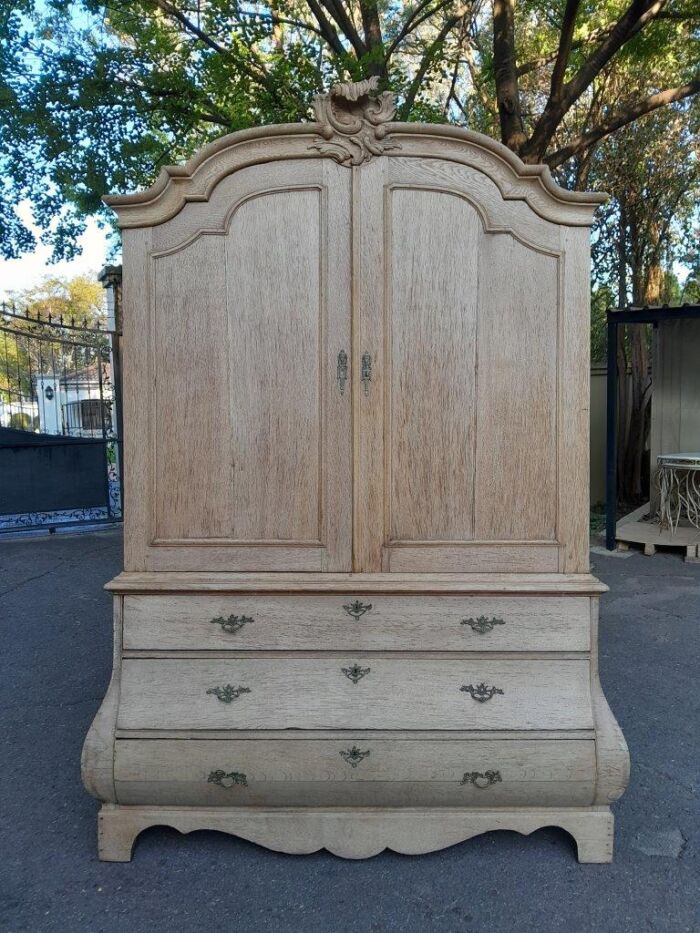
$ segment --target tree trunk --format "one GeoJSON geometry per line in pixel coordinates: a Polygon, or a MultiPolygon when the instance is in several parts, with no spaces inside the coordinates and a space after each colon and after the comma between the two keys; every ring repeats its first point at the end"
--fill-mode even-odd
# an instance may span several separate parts
{"type": "Polygon", "coordinates": [[[360,0],[360,10],[364,34],[364,38],[369,54],[365,67],[365,71],[368,77],[378,76],[381,82],[386,83],[388,76],[387,62],[385,56],[383,38],[377,0],[360,0]]]}
{"type": "MultiPolygon", "coordinates": [[[[650,422],[651,381],[649,372],[648,325],[629,325],[626,342],[618,346],[618,371],[621,385],[625,381],[624,406],[622,393],[620,408],[620,444],[618,450],[618,495],[621,502],[631,507],[640,504],[648,494],[644,481],[644,458],[648,445],[650,422]],[[621,365],[626,369],[621,371],[621,365]]],[[[632,281],[633,301],[635,305],[657,304],[660,297],[660,288],[663,277],[656,246],[649,251],[649,244],[639,243],[639,232],[633,218],[630,228],[631,246],[629,254],[632,264],[632,281]],[[654,257],[651,264],[644,268],[644,258],[650,254],[654,257]]],[[[624,278],[621,274],[621,291],[624,278]]]]}
{"type": "Polygon", "coordinates": [[[502,143],[518,154],[526,139],[522,117],[516,63],[514,15],[514,0],[493,0],[493,16],[494,32],[493,37],[494,71],[502,143]]]}

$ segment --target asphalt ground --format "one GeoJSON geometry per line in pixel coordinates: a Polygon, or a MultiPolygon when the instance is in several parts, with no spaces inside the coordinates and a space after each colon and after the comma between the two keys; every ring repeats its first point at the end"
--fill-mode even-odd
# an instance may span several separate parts
{"type": "Polygon", "coordinates": [[[345,861],[326,853],[303,856],[280,855],[222,833],[201,832],[183,836],[167,828],[151,828],[138,838],[132,863],[100,863],[96,854],[96,803],[81,787],[79,765],[82,740],[106,690],[111,668],[111,606],[102,585],[121,569],[121,537],[114,529],[95,533],[0,540],[0,700],[3,715],[0,778],[0,928],[3,933],[56,931],[100,933],[262,931],[383,933],[387,931],[459,931],[536,933],[586,931],[699,933],[700,929],[699,725],[700,565],[686,564],[674,553],[624,558],[593,554],[594,572],[612,588],[601,604],[601,681],[630,746],[633,773],[627,793],[616,805],[616,850],[613,865],[579,865],[573,840],[561,829],[544,829],[526,838],[510,832],[493,832],[436,853],[412,858],[388,852],[366,861],[345,861]]]}

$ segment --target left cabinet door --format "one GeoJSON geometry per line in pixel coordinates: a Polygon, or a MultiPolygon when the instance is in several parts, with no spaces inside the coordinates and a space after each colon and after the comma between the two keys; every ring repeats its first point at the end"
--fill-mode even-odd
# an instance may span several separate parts
{"type": "Polygon", "coordinates": [[[124,231],[126,570],[339,571],[351,570],[351,349],[350,172],[326,159],[279,162],[244,168],[218,182],[205,203],[189,203],[164,225],[124,231]]]}

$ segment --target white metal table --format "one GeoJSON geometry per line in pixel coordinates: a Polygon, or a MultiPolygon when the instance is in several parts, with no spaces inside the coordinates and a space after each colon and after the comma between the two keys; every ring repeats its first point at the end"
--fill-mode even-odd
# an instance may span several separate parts
{"type": "Polygon", "coordinates": [[[659,518],[661,527],[670,529],[674,534],[681,518],[686,518],[689,523],[700,529],[700,453],[690,453],[664,454],[657,457],[657,470],[656,479],[660,494],[659,518]]]}

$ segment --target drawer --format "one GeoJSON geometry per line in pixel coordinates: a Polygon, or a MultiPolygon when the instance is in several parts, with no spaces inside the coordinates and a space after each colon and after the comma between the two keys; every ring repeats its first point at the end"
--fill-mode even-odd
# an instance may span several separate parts
{"type": "Polygon", "coordinates": [[[529,660],[380,658],[325,655],[313,658],[159,659],[125,659],[123,663],[118,728],[175,730],[222,729],[357,729],[518,730],[589,729],[593,727],[589,683],[589,663],[585,660],[529,660]]]}
{"type": "Polygon", "coordinates": [[[118,803],[127,805],[222,806],[269,805],[306,806],[583,806],[592,804],[596,772],[595,743],[591,740],[503,740],[495,737],[481,740],[375,739],[372,734],[352,733],[335,739],[153,740],[117,740],[114,775],[118,803]]]}
{"type": "Polygon", "coordinates": [[[433,596],[313,595],[286,596],[184,595],[158,596],[124,596],[124,648],[128,650],[301,650],[324,649],[330,650],[561,651],[588,651],[590,646],[590,600],[586,597],[535,596],[471,597],[433,596]]]}

